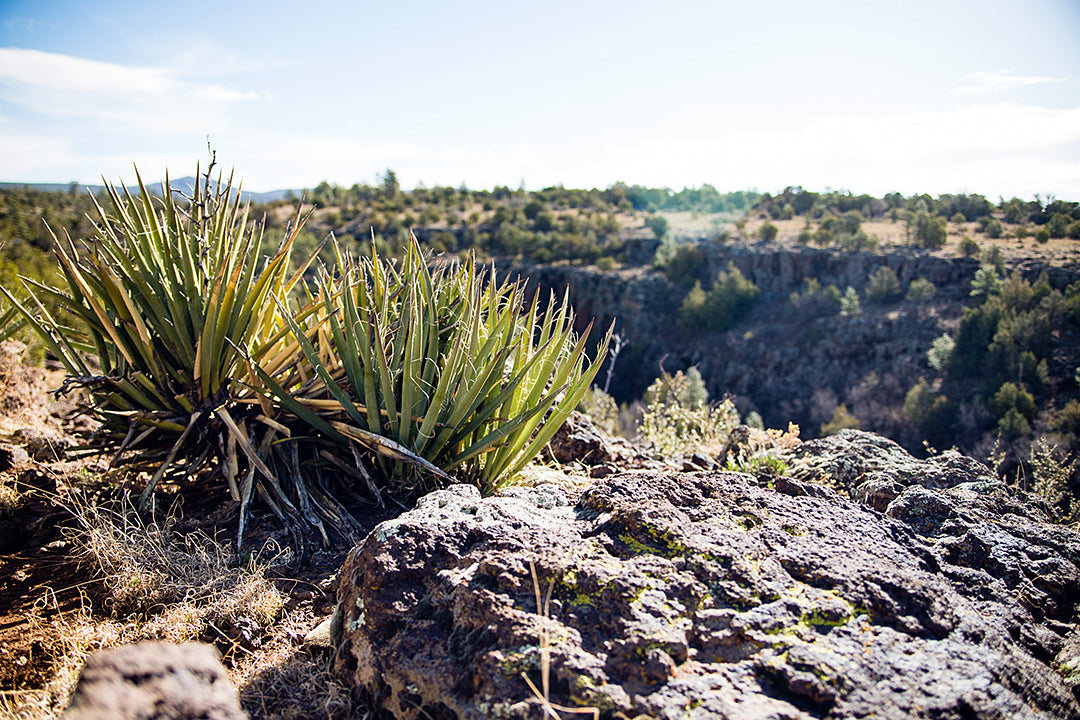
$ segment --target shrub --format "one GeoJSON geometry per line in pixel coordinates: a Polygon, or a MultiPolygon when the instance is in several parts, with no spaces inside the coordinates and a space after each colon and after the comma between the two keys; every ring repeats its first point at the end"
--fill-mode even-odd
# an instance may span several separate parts
{"type": "Polygon", "coordinates": [[[375,255],[357,263],[340,254],[334,275],[322,273],[316,306],[322,320],[315,334],[289,321],[313,377],[290,394],[293,372],[287,367],[275,375],[256,369],[277,403],[319,432],[324,440],[354,456],[363,450],[374,451],[384,489],[397,496],[408,496],[433,488],[451,472],[488,493],[506,483],[538,454],[589,388],[606,351],[610,329],[592,363],[585,355],[585,338],[573,338],[574,315],[565,302],[549,301],[543,309],[537,295],[526,305],[522,281],[491,283],[471,258],[430,270],[414,238],[399,268],[375,255]]]}
{"type": "Polygon", "coordinates": [[[910,282],[906,296],[906,301],[915,304],[924,304],[933,298],[936,293],[936,288],[933,283],[923,278],[918,278],[910,282]]]}
{"type": "Polygon", "coordinates": [[[920,432],[925,438],[935,441],[945,437],[952,431],[957,412],[956,406],[945,396],[936,393],[925,379],[920,377],[916,384],[906,393],[901,412],[920,432]]]}
{"type": "Polygon", "coordinates": [[[967,218],[961,212],[956,212],[949,218],[949,222],[956,224],[962,224],[967,222],[967,218]]]}
{"type": "Polygon", "coordinates": [[[576,409],[589,416],[596,426],[609,435],[615,436],[620,434],[620,409],[613,397],[600,388],[595,386],[588,389],[582,396],[576,409]]]}
{"type": "Polygon", "coordinates": [[[917,244],[924,248],[931,249],[937,249],[944,246],[947,237],[945,224],[941,219],[926,213],[919,213],[915,219],[914,236],[917,244]]]}
{"type": "Polygon", "coordinates": [[[1068,443],[1075,443],[1080,440],[1080,402],[1074,399],[1067,402],[1065,406],[1055,415],[1051,421],[1051,428],[1062,435],[1068,443]]]}
{"type": "Polygon", "coordinates": [[[848,411],[846,405],[842,404],[834,408],[831,420],[821,425],[821,436],[827,436],[834,435],[844,429],[858,429],[862,426],[858,418],[848,411]]]}
{"type": "Polygon", "coordinates": [[[969,236],[966,235],[961,239],[959,248],[962,255],[968,258],[977,256],[981,250],[977,242],[969,236]]]}
{"type": "Polygon", "coordinates": [[[985,235],[990,238],[1000,238],[1003,230],[1001,223],[996,219],[989,217],[980,218],[980,226],[985,235]]]}
{"type": "Polygon", "coordinates": [[[970,296],[986,298],[990,297],[998,292],[1002,286],[1003,282],[992,265],[983,264],[976,272],[971,284],[970,296]]]}
{"type": "Polygon", "coordinates": [[[1034,235],[1035,240],[1040,244],[1046,244],[1050,238],[1050,232],[1048,228],[1044,226],[1036,228],[1034,235]]]}
{"type": "Polygon", "coordinates": [[[770,222],[765,222],[761,227],[758,232],[759,239],[765,242],[771,242],[775,240],[778,234],[778,228],[770,222]]]}
{"type": "Polygon", "coordinates": [[[816,317],[833,315],[839,312],[841,308],[842,294],[836,286],[831,284],[823,288],[817,278],[810,277],[803,280],[803,289],[792,293],[789,298],[789,302],[792,307],[802,311],[811,317],[816,317]]]}
{"type": "Polygon", "coordinates": [[[694,366],[685,373],[679,371],[672,375],[665,372],[651,384],[645,395],[646,406],[641,426],[644,437],[660,454],[669,459],[678,459],[695,452],[701,452],[714,456],[721,452],[729,439],[731,431],[739,424],[739,416],[729,399],[711,406],[700,374],[694,366]]]}
{"type": "Polygon", "coordinates": [[[989,404],[989,409],[998,419],[998,430],[1009,437],[1021,437],[1031,434],[1030,422],[1034,419],[1036,408],[1034,397],[1023,386],[1010,382],[1005,382],[994,395],[989,404]]]}
{"type": "Polygon", "coordinates": [[[652,230],[657,238],[662,240],[667,236],[669,229],[669,223],[666,217],[659,215],[651,215],[645,219],[645,226],[652,230]]]}
{"type": "Polygon", "coordinates": [[[682,287],[690,287],[701,272],[705,262],[704,251],[695,243],[680,243],[664,240],[658,248],[653,263],[662,269],[669,280],[682,287]]]}
{"type": "Polygon", "coordinates": [[[900,286],[898,277],[892,269],[884,265],[878,267],[869,277],[869,283],[866,290],[867,299],[875,303],[882,303],[900,294],[900,286]]]}
{"type": "MultiPolygon", "coordinates": [[[[34,313],[21,309],[76,383],[88,386],[91,409],[106,423],[98,439],[121,457],[126,450],[136,462],[160,465],[147,490],[148,494],[175,459],[214,452],[234,498],[239,500],[238,452],[251,453],[247,431],[259,409],[252,386],[250,363],[277,356],[287,343],[283,314],[291,311],[273,300],[288,297],[307,263],[290,276],[290,253],[304,220],[298,216],[272,258],[260,261],[261,226],[251,223],[231,182],[213,185],[209,168],[189,202],[180,202],[166,179],[159,197],[148,191],[139,177],[139,196],[107,186],[115,214],[109,215],[99,206],[98,236],[77,246],[69,236],[55,244],[68,289],[57,291],[35,284],[34,313]],[[81,323],[75,327],[63,327],[38,301],[38,296],[56,299],[81,323]],[[101,372],[92,372],[79,351],[85,347],[95,352],[101,372]]],[[[284,502],[280,487],[274,482],[262,490],[284,502]]],[[[267,472],[255,481],[261,484],[271,474],[267,472]]]]}
{"type": "Polygon", "coordinates": [[[704,291],[701,285],[698,281],[684,299],[678,313],[680,323],[685,329],[720,331],[726,330],[752,306],[759,294],[757,286],[742,275],[738,268],[729,262],[728,269],[720,273],[708,292],[704,291]]]}

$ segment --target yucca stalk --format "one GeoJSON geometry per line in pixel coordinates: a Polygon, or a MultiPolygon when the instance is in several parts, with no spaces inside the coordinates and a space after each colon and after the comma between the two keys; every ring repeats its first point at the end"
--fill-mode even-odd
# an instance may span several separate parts
{"type": "Polygon", "coordinates": [[[303,357],[316,376],[295,394],[288,391],[293,375],[260,373],[275,402],[301,416],[335,431],[326,435],[340,444],[370,446],[372,435],[388,439],[441,469],[442,473],[387,458],[385,453],[376,458],[383,489],[395,495],[411,495],[448,480],[447,472],[490,492],[508,481],[539,453],[588,389],[606,352],[610,330],[591,363],[585,353],[586,338],[574,338],[573,317],[565,298],[561,304],[551,300],[541,312],[538,295],[526,306],[521,281],[498,284],[471,259],[430,268],[415,238],[411,239],[400,269],[376,256],[356,262],[337,253],[336,275],[322,274],[318,292],[329,332],[307,333],[293,326],[303,357]]]}

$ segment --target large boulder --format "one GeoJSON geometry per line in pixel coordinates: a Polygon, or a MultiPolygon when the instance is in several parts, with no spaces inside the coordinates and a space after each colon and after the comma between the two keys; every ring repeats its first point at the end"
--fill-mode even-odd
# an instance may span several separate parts
{"type": "Polygon", "coordinates": [[[217,650],[212,646],[200,643],[178,645],[164,642],[145,642],[96,652],[87,659],[63,720],[247,720],[247,714],[240,708],[236,690],[229,682],[217,650]]]}
{"type": "Polygon", "coordinates": [[[542,703],[523,675],[543,694],[545,673],[551,703],[598,708],[603,717],[708,718],[1080,718],[1076,687],[1080,538],[1075,532],[1021,515],[996,516],[994,511],[1018,504],[1003,488],[979,478],[942,491],[915,483],[899,494],[888,516],[824,488],[789,478],[758,480],[748,475],[722,472],[670,474],[649,471],[609,475],[573,499],[555,486],[521,488],[483,500],[472,487],[457,486],[425,496],[414,510],[378,526],[350,555],[341,573],[335,673],[371,704],[375,718],[444,718],[541,717],[542,703]],[[551,588],[550,604],[534,599],[551,588]]]}

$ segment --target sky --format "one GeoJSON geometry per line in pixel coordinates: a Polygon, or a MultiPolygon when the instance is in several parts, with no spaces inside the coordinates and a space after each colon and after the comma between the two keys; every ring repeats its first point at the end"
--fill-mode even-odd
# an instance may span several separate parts
{"type": "Polygon", "coordinates": [[[1049,197],[1080,201],[1080,0],[860,0],[825,2],[752,0],[576,1],[330,2],[122,2],[118,0],[0,0],[0,182],[130,182],[136,165],[145,180],[191,175],[213,146],[220,167],[233,168],[248,191],[376,182],[392,168],[405,188],[424,185],[604,188],[616,182],[677,189],[710,184],[720,190],[779,191],[788,186],[867,193],[980,193],[991,199],[1049,197]]]}

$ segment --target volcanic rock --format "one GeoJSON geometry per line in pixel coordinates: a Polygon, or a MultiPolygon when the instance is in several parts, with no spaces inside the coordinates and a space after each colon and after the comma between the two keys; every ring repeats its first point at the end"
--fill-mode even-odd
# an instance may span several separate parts
{"type": "Polygon", "coordinates": [[[236,692],[229,682],[216,649],[200,642],[178,645],[162,642],[146,642],[95,652],[87,660],[63,720],[246,720],[248,715],[240,708],[236,692]]]}
{"type": "MultiPolygon", "coordinates": [[[[707,718],[1080,718],[1076,679],[1080,536],[1072,530],[1042,522],[1041,513],[964,461],[928,462],[895,455],[911,473],[894,476],[903,487],[882,513],[814,483],[725,472],[686,473],[632,472],[603,477],[574,499],[558,486],[518,488],[503,496],[483,498],[470,486],[456,486],[424,496],[413,511],[378,526],[350,555],[342,571],[338,602],[342,630],[334,664],[338,677],[371,703],[375,718],[539,718],[544,686],[554,704],[598,708],[602,717],[707,718]]],[[[845,438],[853,453],[852,480],[893,449],[866,434],[845,438]]]]}

